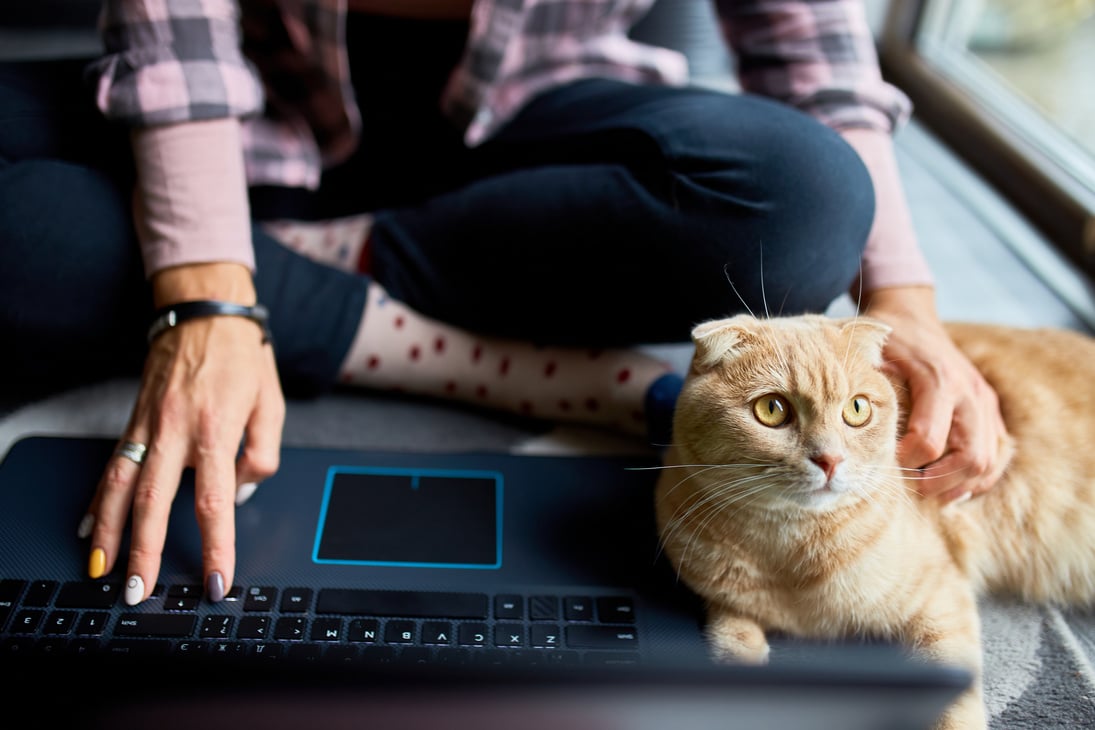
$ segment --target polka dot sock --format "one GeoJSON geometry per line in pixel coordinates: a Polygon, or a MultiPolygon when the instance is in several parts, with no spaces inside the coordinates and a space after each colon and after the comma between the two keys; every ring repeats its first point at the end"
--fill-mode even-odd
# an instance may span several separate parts
{"type": "Polygon", "coordinates": [[[262,226],[270,235],[289,248],[313,260],[348,272],[369,273],[369,257],[368,238],[374,218],[369,213],[356,216],[314,222],[287,220],[263,222],[262,226]]]}
{"type": "Polygon", "coordinates": [[[681,379],[667,363],[637,350],[542,347],[516,340],[480,336],[425,317],[388,296],[382,287],[372,282],[362,322],[340,371],[341,383],[458,400],[540,419],[586,423],[650,437],[655,443],[665,444],[681,379]]]}

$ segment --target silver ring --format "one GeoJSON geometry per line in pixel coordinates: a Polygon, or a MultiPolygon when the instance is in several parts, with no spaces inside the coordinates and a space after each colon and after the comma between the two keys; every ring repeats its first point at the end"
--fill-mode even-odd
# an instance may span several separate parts
{"type": "Polygon", "coordinates": [[[126,441],[121,444],[115,452],[115,455],[128,459],[139,466],[142,464],[147,453],[147,447],[143,444],[131,441],[126,441]]]}

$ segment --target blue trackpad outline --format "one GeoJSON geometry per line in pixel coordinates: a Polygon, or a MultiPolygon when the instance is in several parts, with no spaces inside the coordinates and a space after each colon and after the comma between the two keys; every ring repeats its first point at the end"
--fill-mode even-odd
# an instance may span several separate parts
{"type": "Polygon", "coordinates": [[[502,565],[503,476],[499,471],[355,466],[330,466],[327,474],[311,559],[317,564],[466,569],[499,569],[502,565]]]}

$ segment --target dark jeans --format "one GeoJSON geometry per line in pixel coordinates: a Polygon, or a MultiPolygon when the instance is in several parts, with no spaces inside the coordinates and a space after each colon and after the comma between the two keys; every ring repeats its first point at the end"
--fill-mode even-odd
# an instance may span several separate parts
{"type": "MultiPolygon", "coordinates": [[[[398,299],[429,316],[469,329],[548,343],[605,346],[685,341],[696,322],[745,310],[773,314],[823,310],[851,284],[873,217],[873,197],[867,172],[853,151],[835,133],[799,112],[763,99],[690,88],[645,87],[604,80],[579,81],[537,98],[490,142],[468,150],[432,105],[443,77],[388,72],[394,81],[369,77],[358,56],[355,67],[366,133],[357,157],[328,174],[319,194],[257,188],[252,195],[255,217],[312,217],[374,211],[372,277],[398,299]],[[384,94],[410,86],[430,103],[388,103],[384,94]],[[380,92],[368,97],[369,79],[380,92]]],[[[16,377],[47,379],[61,385],[109,375],[140,372],[151,305],[131,218],[132,165],[125,130],[100,119],[80,81],[80,63],[0,64],[0,336],[6,345],[5,366],[16,377]]],[[[287,392],[314,392],[330,386],[356,329],[370,279],[319,266],[285,249],[255,227],[258,298],[271,309],[275,347],[287,392]]]]}

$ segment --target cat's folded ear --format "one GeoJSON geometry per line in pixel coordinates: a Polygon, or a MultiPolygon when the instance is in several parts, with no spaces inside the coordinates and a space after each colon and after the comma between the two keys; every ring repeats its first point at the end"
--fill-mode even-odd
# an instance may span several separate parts
{"type": "Polygon", "coordinates": [[[734,317],[706,321],[694,327],[691,334],[696,349],[693,359],[693,366],[703,370],[713,367],[724,359],[733,355],[750,337],[756,326],[756,319],[749,315],[739,315],[734,317]]]}
{"type": "Polygon", "coordinates": [[[858,346],[860,350],[874,367],[882,366],[882,350],[889,335],[892,331],[892,327],[882,321],[868,317],[860,316],[844,318],[837,321],[842,331],[849,336],[851,342],[858,346]]]}

